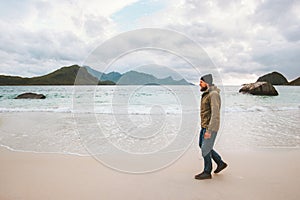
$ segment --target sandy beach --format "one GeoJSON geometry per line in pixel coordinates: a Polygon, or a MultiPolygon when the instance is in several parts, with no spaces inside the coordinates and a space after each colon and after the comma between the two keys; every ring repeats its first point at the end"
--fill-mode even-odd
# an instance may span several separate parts
{"type": "Polygon", "coordinates": [[[242,152],[222,152],[223,157],[229,163],[229,167],[220,174],[216,175],[210,180],[200,181],[194,179],[194,175],[202,170],[202,161],[199,156],[197,147],[193,145],[184,155],[172,165],[157,172],[137,175],[122,173],[104,166],[92,157],[39,153],[13,152],[1,147],[0,154],[0,200],[28,199],[32,200],[45,199],[73,199],[186,199],[282,199],[299,199],[300,193],[298,187],[300,183],[299,176],[300,161],[299,150],[291,149],[268,149],[255,152],[246,151],[242,152]]]}

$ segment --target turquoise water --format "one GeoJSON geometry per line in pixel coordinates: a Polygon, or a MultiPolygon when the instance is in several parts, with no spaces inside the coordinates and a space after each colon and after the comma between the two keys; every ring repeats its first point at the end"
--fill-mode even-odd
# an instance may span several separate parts
{"type": "MultiPolygon", "coordinates": [[[[75,86],[0,86],[0,145],[16,150],[38,152],[50,152],[85,155],[82,145],[82,134],[80,139],[77,132],[80,124],[74,118],[78,113],[82,115],[95,113],[106,131],[105,135],[115,140],[117,145],[129,151],[137,151],[146,152],[151,150],[152,146],[159,145],[164,145],[165,140],[157,135],[158,140],[144,140],[153,136],[152,131],[162,133],[169,141],[173,141],[180,136],[179,141],[187,145],[193,139],[197,140],[197,133],[199,129],[199,102],[201,94],[197,86],[99,86],[95,87],[87,86],[73,87],[75,86]],[[19,93],[34,92],[46,95],[46,99],[39,100],[19,99],[14,99],[19,93]],[[183,124],[185,118],[187,123],[183,124]],[[131,133],[130,137],[126,133],[131,133]]],[[[222,123],[216,145],[218,149],[244,150],[262,148],[300,148],[300,120],[300,87],[284,86],[276,86],[280,96],[271,97],[247,95],[238,93],[240,86],[227,86],[221,87],[222,107],[222,123]]],[[[86,140],[91,145],[104,147],[96,143],[97,131],[89,131],[86,140]]],[[[83,128],[89,130],[89,125],[83,128]]],[[[101,149],[102,152],[108,149],[101,149]]],[[[87,123],[91,122],[87,118],[87,123]]]]}
{"type": "MultiPolygon", "coordinates": [[[[136,88],[132,86],[113,86],[83,87],[82,92],[78,92],[74,94],[74,86],[0,86],[0,112],[73,112],[73,99],[85,99],[87,93],[93,94],[93,101],[95,109],[94,112],[99,113],[111,113],[111,109],[107,108],[113,103],[115,107],[118,103],[113,101],[123,101],[119,98],[126,96],[129,101],[125,103],[130,106],[132,113],[143,114],[149,113],[149,109],[144,109],[155,104],[160,105],[169,105],[169,110],[166,112],[178,114],[180,109],[181,100],[175,95],[184,93],[189,86],[168,86],[164,87],[150,86],[136,88]],[[30,92],[41,93],[46,95],[46,99],[40,100],[30,100],[14,99],[19,93],[30,92]]],[[[296,110],[300,110],[300,87],[284,86],[276,86],[280,96],[271,97],[261,96],[246,95],[238,93],[240,86],[226,86],[222,88],[222,97],[224,110],[229,113],[234,112],[254,112],[296,110]]],[[[189,95],[183,98],[197,98],[201,95],[198,87],[193,86],[194,96],[189,95]]],[[[196,108],[190,108],[195,111],[196,108]]]]}
{"type": "Polygon", "coordinates": [[[224,97],[226,109],[227,112],[245,112],[262,111],[260,112],[267,111],[273,111],[296,110],[300,110],[300,87],[294,86],[275,86],[279,94],[278,96],[258,96],[241,94],[237,92],[240,87],[234,86],[225,86],[224,89],[225,96],[224,97]]]}

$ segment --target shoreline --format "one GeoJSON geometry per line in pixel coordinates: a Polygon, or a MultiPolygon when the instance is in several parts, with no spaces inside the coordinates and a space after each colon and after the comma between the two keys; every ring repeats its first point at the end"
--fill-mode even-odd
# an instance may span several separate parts
{"type": "MultiPolygon", "coordinates": [[[[300,144],[298,136],[294,131],[298,130],[297,117],[290,118],[287,122],[285,117],[297,116],[299,111],[282,113],[280,117],[261,113],[253,113],[252,120],[248,121],[249,117],[248,113],[238,115],[238,121],[235,114],[227,115],[226,122],[217,139],[215,148],[229,165],[227,169],[217,175],[213,174],[213,179],[203,181],[195,180],[194,176],[203,170],[203,161],[198,144],[198,130],[188,133],[195,134],[190,146],[181,157],[162,169],[152,172],[136,174],[117,171],[110,168],[91,156],[82,156],[59,153],[40,153],[12,151],[0,146],[0,200],[17,200],[28,199],[32,200],[49,199],[58,200],[105,199],[160,200],[170,199],[174,200],[193,199],[229,200],[234,199],[258,200],[273,199],[299,199],[300,193],[298,186],[300,182],[298,170],[300,169],[300,148],[295,147],[300,144]],[[268,148],[272,145],[285,145],[296,146],[292,148],[268,148]],[[283,127],[291,135],[287,136],[280,132],[283,127]],[[273,129],[268,124],[274,124],[277,128],[273,129]]],[[[0,143],[19,149],[38,151],[53,151],[86,153],[78,134],[72,114],[42,113],[0,113],[0,143]]],[[[115,157],[108,154],[107,158],[123,167],[142,166],[152,167],[157,162],[152,162],[144,157],[136,163],[130,166],[127,157],[115,157]]],[[[109,117],[102,115],[97,115],[111,128],[118,126],[110,126],[109,117]]],[[[97,144],[97,134],[93,134],[91,141],[95,141],[96,146],[102,148],[100,140],[97,144]]],[[[167,161],[165,155],[159,154],[156,161],[167,161]]],[[[89,128],[89,133],[94,133],[88,123],[83,126],[89,128]]],[[[152,129],[147,129],[146,134],[150,134],[152,129]]],[[[111,129],[115,133],[119,133],[118,129],[111,129]]],[[[185,133],[180,132],[181,138],[185,133]]],[[[214,163],[213,169],[217,168],[214,163]]]]}
{"type": "MultiPolygon", "coordinates": [[[[77,131],[78,122],[73,113],[30,112],[10,112],[0,113],[0,143],[13,151],[37,152],[69,154],[73,154],[83,156],[88,155],[87,150],[84,145],[91,141],[87,141],[80,139],[81,133],[77,131]]],[[[226,150],[239,150],[244,149],[249,150],[254,149],[295,149],[299,148],[300,140],[299,136],[294,132],[298,129],[297,120],[300,113],[297,109],[292,111],[282,111],[279,116],[274,114],[274,112],[265,112],[237,113],[224,113],[223,120],[216,142],[216,146],[226,150]],[[284,128],[288,135],[280,131],[284,128]],[[250,114],[251,120],[248,120],[250,114]],[[237,115],[239,119],[236,121],[237,115]]],[[[120,131],[112,122],[112,115],[102,114],[98,114],[94,116],[96,120],[101,120],[101,123],[106,124],[105,128],[116,133],[120,131]]],[[[142,116],[137,116],[133,115],[134,119],[138,123],[149,119],[142,116]]],[[[199,134],[198,130],[188,126],[191,130],[190,134],[195,134],[193,137],[197,139],[199,134]]],[[[145,128],[145,134],[150,136],[151,130],[145,128]]],[[[177,136],[188,136],[188,134],[180,132],[177,136]]],[[[174,128],[169,130],[179,130],[175,123],[174,128]]],[[[83,117],[92,115],[90,114],[79,114],[83,117]]],[[[106,152],[104,148],[98,152],[106,152]]],[[[92,136],[97,138],[97,133],[92,136]]]]}
{"type": "MultiPolygon", "coordinates": [[[[69,156],[88,157],[94,157],[89,152],[85,152],[88,154],[83,154],[68,152],[41,152],[28,150],[24,150],[14,149],[8,146],[1,144],[0,145],[0,153],[2,148],[3,149],[7,151],[18,153],[24,153],[41,154],[48,155],[46,154],[53,155],[62,155],[69,156]]],[[[279,151],[299,151],[300,154],[300,147],[290,147],[282,146],[284,147],[277,146],[279,147],[259,147],[256,149],[251,149],[249,148],[245,149],[241,149],[241,152],[244,153],[253,153],[260,152],[279,151]]],[[[232,153],[236,151],[236,149],[230,149],[225,151],[228,153],[232,153]]],[[[191,147],[184,152],[185,155],[185,152],[189,151],[189,150],[191,147]]],[[[224,151],[224,148],[221,148],[221,151],[224,151]]],[[[217,146],[218,148],[218,143],[217,146]]],[[[180,151],[182,150],[177,150],[180,151]]]]}
{"type": "Polygon", "coordinates": [[[72,156],[85,157],[89,157],[93,155],[88,154],[88,151],[87,153],[88,155],[79,154],[79,153],[63,152],[39,152],[35,151],[25,150],[14,149],[8,146],[1,144],[0,145],[0,149],[4,149],[11,152],[21,153],[25,153],[40,154],[45,154],[45,155],[49,154],[52,155],[50,154],[59,155],[64,155],[68,156],[68,155],[72,156]]]}

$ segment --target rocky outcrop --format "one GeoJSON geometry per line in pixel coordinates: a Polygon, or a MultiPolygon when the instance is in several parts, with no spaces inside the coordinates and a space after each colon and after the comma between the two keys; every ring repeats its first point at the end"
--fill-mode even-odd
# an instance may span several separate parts
{"type": "Polygon", "coordinates": [[[300,86],[300,77],[298,77],[298,78],[288,83],[288,85],[295,86],[300,86]]]}
{"type": "Polygon", "coordinates": [[[239,92],[244,93],[248,93],[254,95],[262,95],[273,96],[277,96],[278,94],[278,93],[272,84],[271,84],[267,82],[255,82],[257,83],[244,84],[242,88],[239,91],[239,92]]]}
{"type": "Polygon", "coordinates": [[[286,85],[288,84],[288,80],[281,74],[277,72],[274,72],[270,73],[258,78],[257,82],[268,82],[272,84],[273,85],[286,85]]]}
{"type": "Polygon", "coordinates": [[[42,94],[30,93],[25,93],[21,94],[14,98],[17,99],[45,99],[46,97],[46,96],[42,94]]]}

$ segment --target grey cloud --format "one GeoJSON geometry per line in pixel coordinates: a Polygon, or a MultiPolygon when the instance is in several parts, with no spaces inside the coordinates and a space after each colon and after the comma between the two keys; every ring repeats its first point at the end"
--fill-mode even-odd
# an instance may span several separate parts
{"type": "Polygon", "coordinates": [[[230,64],[226,64],[225,68],[223,68],[222,73],[232,73],[249,74],[258,74],[258,75],[268,71],[273,70],[274,72],[274,68],[272,69],[269,68],[271,67],[268,67],[258,64],[254,62],[248,62],[240,65],[234,64],[236,63],[230,64]]]}
{"type": "Polygon", "coordinates": [[[297,24],[291,25],[291,26],[286,28],[282,30],[282,33],[287,40],[291,42],[295,42],[300,40],[300,22],[297,24]]]}
{"type": "Polygon", "coordinates": [[[39,2],[35,2],[32,7],[34,7],[36,12],[38,12],[38,13],[37,17],[41,19],[44,19],[51,18],[51,12],[53,8],[52,4],[50,2],[44,1],[37,1],[39,2]]]}
{"type": "Polygon", "coordinates": [[[211,24],[207,23],[192,22],[192,25],[175,25],[173,24],[168,26],[169,29],[173,30],[177,30],[181,32],[187,33],[190,38],[195,40],[201,44],[201,45],[205,45],[210,44],[210,45],[215,44],[215,43],[220,41],[221,38],[223,38],[223,33],[220,31],[216,29],[211,24]]]}
{"type": "Polygon", "coordinates": [[[88,54],[94,47],[95,44],[91,42],[97,40],[99,35],[103,34],[103,28],[108,23],[105,18],[87,16],[84,18],[81,13],[77,14],[76,10],[66,10],[66,14],[60,12],[61,10],[68,9],[80,9],[76,6],[76,2],[62,1],[35,1],[27,0],[21,1],[13,0],[0,3],[0,56],[1,60],[0,67],[0,74],[6,74],[30,76],[45,74],[64,65],[81,64],[88,54]],[[55,15],[58,11],[64,17],[59,17],[55,15]],[[67,25],[67,27],[62,26],[67,25]]]}
{"type": "MultiPolygon", "coordinates": [[[[222,73],[254,73],[259,75],[265,72],[277,70],[287,75],[290,80],[299,73],[299,46],[300,35],[299,20],[292,11],[298,5],[296,1],[268,0],[263,3],[256,1],[257,7],[253,14],[236,19],[231,17],[231,8],[241,6],[241,1],[232,0],[228,1],[217,0],[212,2],[220,9],[212,10],[207,1],[186,0],[175,19],[163,27],[183,33],[203,47],[216,64],[223,69],[222,73]],[[210,19],[218,19],[218,13],[225,17],[223,22],[216,20],[211,22],[210,19]],[[257,32],[252,30],[261,25],[257,32]]],[[[85,14],[70,16],[73,24],[78,27],[81,34],[90,38],[89,43],[73,32],[64,30],[39,29],[39,31],[24,29],[21,22],[34,11],[38,13],[38,17],[46,21],[51,17],[53,7],[48,2],[9,1],[4,6],[0,5],[0,29],[1,33],[0,40],[0,57],[3,61],[0,65],[0,72],[13,73],[41,74],[64,64],[80,63],[87,55],[95,44],[93,38],[101,38],[106,31],[106,27],[110,25],[110,21],[103,17],[85,14]],[[25,70],[30,65],[31,69],[25,70]]],[[[116,45],[123,49],[117,49],[109,47],[101,55],[104,60],[114,57],[124,50],[145,45],[144,39],[149,38],[150,31],[144,35],[114,41],[116,45]]],[[[152,44],[158,44],[167,49],[178,48],[187,52],[185,56],[192,60],[199,56],[187,41],[170,35],[166,41],[158,36],[153,38],[152,44]]],[[[178,71],[198,82],[198,75],[191,69],[178,65],[171,60],[170,64],[178,71]]],[[[178,13],[171,13],[173,17],[178,13]]],[[[155,17],[156,21],[161,19],[155,17]]],[[[95,56],[95,60],[100,59],[95,56]]]]}
{"type": "MultiPolygon", "coordinates": [[[[287,1],[266,1],[263,3],[256,2],[257,6],[255,12],[251,15],[246,15],[241,19],[236,19],[236,26],[226,27],[228,26],[220,26],[209,21],[206,14],[210,15],[215,11],[209,11],[205,1],[198,1],[188,0],[186,5],[183,18],[187,22],[184,24],[169,24],[168,28],[177,30],[177,31],[186,33],[190,37],[201,44],[208,52],[217,66],[222,68],[223,73],[258,74],[259,75],[272,71],[278,71],[284,73],[290,80],[300,74],[299,67],[300,49],[298,48],[299,44],[298,40],[300,39],[299,20],[292,11],[295,9],[296,1],[291,0],[287,1]],[[261,29],[256,32],[252,32],[257,25],[261,25],[261,29]],[[219,58],[218,55],[223,55],[227,60],[226,62],[219,58]],[[283,36],[287,41],[281,40],[283,36]]],[[[223,14],[229,11],[231,6],[240,6],[242,2],[233,0],[231,1],[223,1],[215,1],[223,14]]],[[[229,19],[224,19],[225,24],[229,19]]]]}
{"type": "Polygon", "coordinates": [[[16,53],[24,55],[28,54],[33,58],[42,60],[51,58],[52,59],[60,59],[64,58],[71,59],[76,59],[78,56],[82,58],[85,49],[85,45],[83,41],[82,41],[71,32],[52,32],[44,31],[34,32],[23,30],[18,30],[16,31],[12,30],[12,32],[6,32],[5,36],[1,38],[0,48],[2,51],[6,51],[10,53],[16,53]]]}
{"type": "Polygon", "coordinates": [[[87,18],[84,23],[84,27],[86,34],[90,37],[98,37],[103,35],[103,32],[104,34],[106,30],[105,29],[108,24],[109,26],[109,22],[107,18],[99,16],[90,16],[92,15],[85,17],[87,18]]]}
{"type": "Polygon", "coordinates": [[[300,9],[300,5],[297,1],[293,0],[288,0],[284,1],[280,0],[268,0],[256,7],[255,13],[252,17],[251,20],[256,23],[265,26],[269,26],[273,27],[284,37],[289,41],[292,42],[300,40],[299,31],[300,33],[300,28],[299,26],[300,22],[299,18],[293,9],[297,7],[300,9]]]}
{"type": "Polygon", "coordinates": [[[186,10],[188,10],[188,12],[184,13],[188,16],[195,17],[195,16],[199,17],[207,15],[210,11],[210,9],[207,1],[191,0],[185,0],[183,4],[186,10]]]}
{"type": "MultiPolygon", "coordinates": [[[[112,64],[118,68],[114,70],[123,72],[122,68],[128,70],[131,68],[136,66],[153,64],[169,67],[176,71],[183,71],[187,68],[186,72],[197,74],[200,68],[202,72],[215,67],[203,49],[187,37],[181,34],[167,30],[153,29],[142,29],[139,30],[122,34],[105,42],[94,51],[86,61],[85,65],[96,67],[97,70],[104,71],[106,66],[115,59],[119,59],[112,64]],[[198,70],[195,70],[191,64],[193,64],[198,70]],[[125,56],[120,58],[117,57],[122,55],[125,56]],[[143,51],[147,53],[139,53],[143,51]]],[[[184,76],[189,74],[187,73],[184,76]]]]}
{"type": "Polygon", "coordinates": [[[239,6],[243,3],[242,2],[241,0],[224,0],[226,1],[222,0],[217,0],[215,1],[219,8],[225,9],[225,10],[231,7],[232,6],[237,6],[235,5],[239,6]]]}
{"type": "Polygon", "coordinates": [[[75,63],[81,63],[88,53],[88,46],[71,32],[50,32],[46,31],[33,32],[17,28],[4,31],[5,33],[0,39],[0,50],[3,58],[0,67],[1,73],[7,73],[9,72],[13,75],[17,75],[21,73],[29,75],[34,72],[39,75],[49,71],[49,67],[55,69],[66,63],[72,64],[75,63]],[[28,69],[22,71],[23,66],[28,69]]]}
{"type": "Polygon", "coordinates": [[[290,13],[288,11],[291,9],[295,2],[294,0],[284,0],[286,1],[278,0],[267,0],[262,3],[258,5],[255,11],[254,18],[257,22],[269,25],[276,25],[286,18],[290,13]]]}
{"type": "Polygon", "coordinates": [[[287,76],[287,78],[291,80],[300,74],[300,47],[299,42],[287,47],[282,47],[280,46],[276,48],[272,49],[266,49],[265,52],[260,52],[259,54],[255,54],[253,55],[253,59],[257,62],[268,67],[264,70],[267,71],[272,71],[277,70],[287,76]]]}

